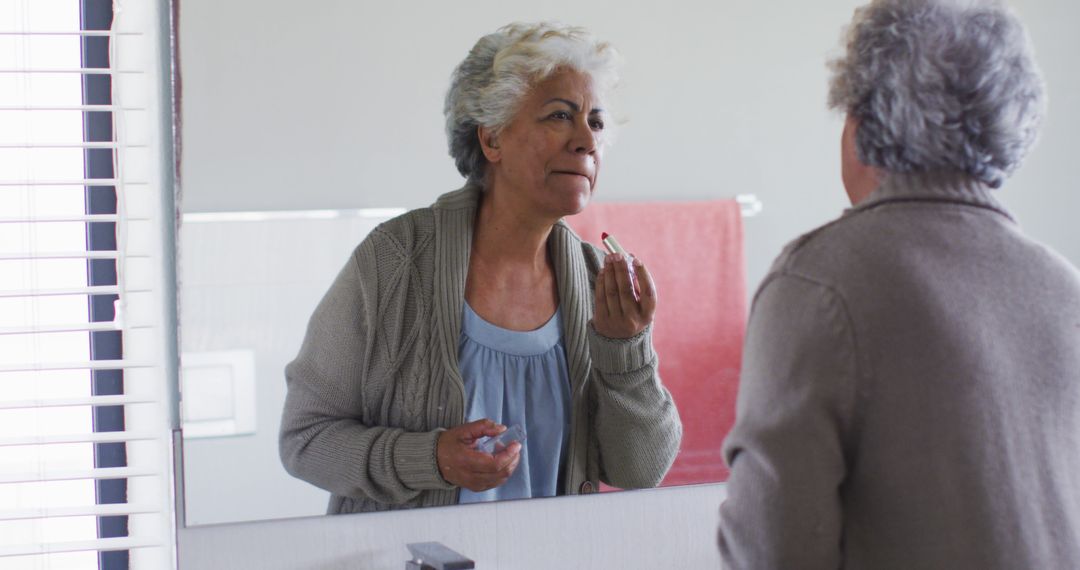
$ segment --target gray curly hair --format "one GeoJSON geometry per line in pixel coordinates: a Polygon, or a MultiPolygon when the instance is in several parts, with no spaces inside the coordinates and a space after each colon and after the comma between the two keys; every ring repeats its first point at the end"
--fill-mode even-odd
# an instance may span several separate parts
{"type": "Polygon", "coordinates": [[[449,152],[461,174],[474,183],[483,183],[487,162],[480,145],[477,130],[481,125],[497,133],[511,121],[531,88],[560,69],[572,69],[589,75],[602,94],[616,86],[619,54],[610,44],[597,40],[583,28],[550,23],[533,24],[511,24],[481,38],[453,73],[444,106],[449,152]]]}
{"type": "Polygon", "coordinates": [[[1013,173],[1036,140],[1046,106],[1044,84],[1027,36],[1017,17],[999,0],[875,0],[858,10],[847,32],[847,54],[829,64],[833,71],[829,97],[830,107],[844,111],[858,121],[856,144],[861,161],[891,173],[958,170],[996,189],[1013,173]]]}

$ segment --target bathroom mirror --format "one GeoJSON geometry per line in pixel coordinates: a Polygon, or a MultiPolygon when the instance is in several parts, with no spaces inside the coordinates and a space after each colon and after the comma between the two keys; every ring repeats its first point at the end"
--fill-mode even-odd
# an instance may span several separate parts
{"type": "MultiPolygon", "coordinates": [[[[840,184],[838,148],[842,120],[826,109],[827,59],[839,51],[842,28],[860,1],[707,2],[676,0],[667,3],[478,1],[463,4],[431,1],[403,3],[261,0],[180,0],[177,19],[182,141],[179,252],[180,333],[184,408],[183,473],[186,524],[200,525],[324,514],[329,493],[286,474],[278,455],[278,433],[286,388],[283,368],[297,353],[311,312],[356,245],[378,224],[409,209],[423,207],[464,183],[447,153],[442,107],[451,72],[479,37],[508,23],[553,20],[582,26],[616,46],[625,60],[612,108],[620,126],[618,139],[606,152],[594,204],[707,201],[745,197],[740,207],[749,214],[731,234],[742,239],[741,308],[785,242],[837,215],[847,204],[840,184]]],[[[680,386],[676,398],[688,436],[667,484],[710,483],[726,477],[719,446],[734,417],[737,364],[737,355],[698,385],[680,386]]],[[[710,270],[695,263],[707,242],[689,247],[655,278],[670,290],[692,289],[710,270]]],[[[1011,187],[1043,189],[1062,151],[1061,126],[1050,125],[1044,138],[1056,146],[1030,162],[1011,187]]],[[[1015,200],[1021,214],[1038,211],[1035,197],[1015,200]]],[[[737,335],[714,340],[717,352],[742,342],[737,335]]],[[[677,385],[681,378],[662,375],[666,384],[677,385]]],[[[1052,90],[1058,110],[1064,96],[1052,90]]],[[[1057,75],[1076,83],[1076,73],[1057,75]]],[[[698,295],[729,294],[699,289],[698,295]]]]}

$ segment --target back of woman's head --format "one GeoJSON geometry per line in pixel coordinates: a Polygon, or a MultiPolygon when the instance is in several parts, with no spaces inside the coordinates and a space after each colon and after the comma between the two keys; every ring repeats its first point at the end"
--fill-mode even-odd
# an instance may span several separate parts
{"type": "Polygon", "coordinates": [[[829,100],[830,106],[850,114],[858,123],[856,147],[861,161],[891,173],[946,171],[961,172],[996,188],[1017,168],[1036,139],[1045,109],[1044,85],[1025,31],[1016,16],[999,0],[875,0],[858,10],[848,31],[846,53],[831,64],[833,71],[829,100]]]}

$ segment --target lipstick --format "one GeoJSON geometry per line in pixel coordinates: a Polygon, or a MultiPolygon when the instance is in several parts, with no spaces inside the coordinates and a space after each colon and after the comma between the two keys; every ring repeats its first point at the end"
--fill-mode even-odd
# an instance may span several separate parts
{"type": "Polygon", "coordinates": [[[626,260],[633,289],[633,295],[636,300],[640,300],[636,275],[634,268],[634,258],[629,254],[625,250],[614,237],[606,232],[602,232],[602,242],[609,253],[622,255],[626,260]]]}
{"type": "Polygon", "coordinates": [[[615,237],[603,231],[602,236],[602,242],[611,254],[620,254],[625,256],[629,255],[621,246],[615,238],[615,237]]]}

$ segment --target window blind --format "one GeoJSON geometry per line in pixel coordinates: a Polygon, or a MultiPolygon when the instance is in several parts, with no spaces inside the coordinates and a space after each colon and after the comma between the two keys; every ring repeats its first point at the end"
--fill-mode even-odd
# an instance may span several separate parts
{"type": "Polygon", "coordinates": [[[0,568],[175,568],[172,480],[172,414],[170,402],[175,383],[175,296],[172,274],[171,101],[166,8],[162,2],[87,0],[0,0],[0,568]]]}

